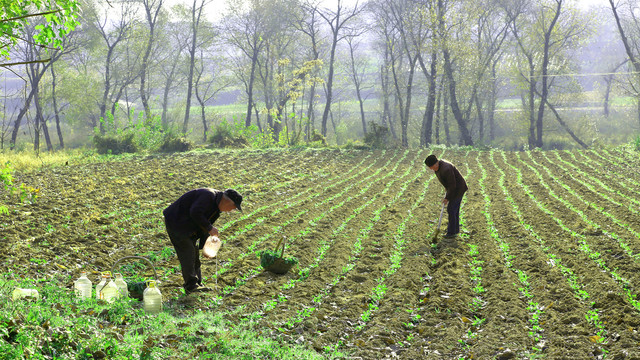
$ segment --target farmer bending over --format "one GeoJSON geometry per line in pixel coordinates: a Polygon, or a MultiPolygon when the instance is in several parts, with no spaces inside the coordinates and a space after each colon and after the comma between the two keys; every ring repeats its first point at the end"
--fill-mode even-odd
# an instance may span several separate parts
{"type": "Polygon", "coordinates": [[[198,249],[202,249],[208,237],[219,235],[218,229],[212,225],[219,217],[221,212],[229,212],[235,209],[242,211],[241,207],[242,197],[235,189],[228,189],[223,191],[207,188],[202,188],[188,191],[163,211],[167,232],[179,259],[184,282],[183,286],[186,293],[206,291],[211,289],[202,286],[201,264],[199,256],[198,249]],[[199,239],[199,247],[195,247],[198,239],[199,239]]]}
{"type": "Polygon", "coordinates": [[[447,205],[448,220],[449,219],[447,231],[443,238],[454,238],[459,232],[459,216],[460,208],[463,196],[468,188],[465,180],[454,165],[444,160],[438,160],[436,156],[432,154],[425,159],[425,163],[430,169],[434,171],[441,184],[445,187],[446,191],[445,197],[442,201],[443,205],[447,205]]]}

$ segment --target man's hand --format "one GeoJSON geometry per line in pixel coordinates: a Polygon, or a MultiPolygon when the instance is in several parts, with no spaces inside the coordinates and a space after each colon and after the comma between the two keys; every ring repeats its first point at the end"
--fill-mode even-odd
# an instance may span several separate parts
{"type": "Polygon", "coordinates": [[[215,227],[211,227],[213,228],[209,231],[209,235],[212,236],[218,237],[219,236],[219,232],[217,228],[215,227]]]}
{"type": "Polygon", "coordinates": [[[443,204],[446,205],[448,204],[449,200],[448,201],[445,197],[442,201],[443,204]]]}

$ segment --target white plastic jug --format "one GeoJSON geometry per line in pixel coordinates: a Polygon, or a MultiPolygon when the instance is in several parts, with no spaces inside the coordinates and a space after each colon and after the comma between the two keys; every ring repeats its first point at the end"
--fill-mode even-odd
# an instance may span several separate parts
{"type": "Polygon", "coordinates": [[[101,289],[99,298],[106,301],[106,302],[111,303],[115,301],[120,295],[120,291],[117,286],[113,280],[113,279],[109,278],[108,281],[105,286],[101,289]]]}
{"type": "Polygon", "coordinates": [[[219,249],[220,249],[221,245],[222,244],[220,239],[216,236],[209,236],[206,241],[204,246],[203,247],[203,255],[208,258],[212,258],[216,257],[219,249]]]}
{"type": "Polygon", "coordinates": [[[100,282],[96,285],[96,291],[95,293],[96,299],[101,299],[100,295],[101,291],[107,283],[108,279],[109,278],[111,273],[109,272],[105,272],[101,273],[101,278],[100,282]]]}
{"type": "Polygon", "coordinates": [[[125,298],[129,297],[128,296],[128,287],[126,282],[123,278],[122,274],[118,273],[114,273],[115,279],[115,281],[114,281],[118,288],[119,289],[120,297],[125,298]]]}
{"type": "Polygon", "coordinates": [[[146,313],[153,314],[158,314],[162,309],[162,295],[160,291],[156,286],[156,282],[150,279],[147,283],[147,287],[143,293],[143,299],[144,309],[146,313]]]}
{"type": "Polygon", "coordinates": [[[74,287],[76,298],[81,299],[90,299],[92,292],[92,283],[90,279],[88,279],[86,272],[82,272],[80,277],[74,283],[74,287]]]}
{"type": "Polygon", "coordinates": [[[12,297],[14,301],[18,299],[25,298],[36,299],[36,300],[40,298],[39,293],[36,289],[17,288],[13,290],[12,297]]]}

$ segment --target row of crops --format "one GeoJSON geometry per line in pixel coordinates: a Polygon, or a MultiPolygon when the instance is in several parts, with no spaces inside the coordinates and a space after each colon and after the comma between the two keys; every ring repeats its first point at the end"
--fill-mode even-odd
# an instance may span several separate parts
{"type": "Polygon", "coordinates": [[[308,344],[323,354],[353,353],[366,358],[401,356],[408,358],[515,358],[544,356],[554,358],[640,357],[640,304],[637,297],[640,280],[640,161],[637,154],[622,149],[608,150],[512,152],[440,149],[422,151],[395,149],[383,151],[328,150],[215,152],[139,158],[103,163],[67,166],[18,175],[20,181],[40,189],[42,195],[35,204],[10,204],[11,215],[3,216],[1,236],[8,246],[1,259],[6,272],[27,266],[32,277],[106,270],[121,257],[141,254],[153,260],[160,274],[167,312],[222,311],[236,326],[259,330],[262,335],[308,344]],[[192,298],[182,294],[179,265],[164,231],[161,210],[187,190],[198,187],[235,188],[244,195],[244,213],[223,214],[218,224],[224,244],[217,261],[208,259],[203,266],[204,282],[215,290],[192,298]],[[461,237],[431,244],[443,189],[423,161],[431,152],[458,165],[469,186],[462,207],[461,237]],[[286,239],[286,251],[301,261],[295,269],[282,277],[261,270],[257,253],[273,246],[281,239],[286,239]]]}

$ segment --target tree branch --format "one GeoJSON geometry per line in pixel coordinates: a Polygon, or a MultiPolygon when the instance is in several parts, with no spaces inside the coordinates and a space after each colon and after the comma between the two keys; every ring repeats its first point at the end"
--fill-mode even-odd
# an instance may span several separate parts
{"type": "Polygon", "coordinates": [[[4,22],[8,22],[20,20],[26,18],[40,16],[42,16],[57,13],[63,11],[59,9],[58,10],[54,10],[46,12],[33,14],[29,14],[17,17],[6,19],[0,20],[0,23],[4,22]]]}
{"type": "Polygon", "coordinates": [[[47,59],[37,60],[21,62],[11,63],[6,63],[4,64],[0,63],[0,67],[6,67],[20,65],[32,64],[39,63],[45,63],[51,61],[51,57],[47,59]]]}

